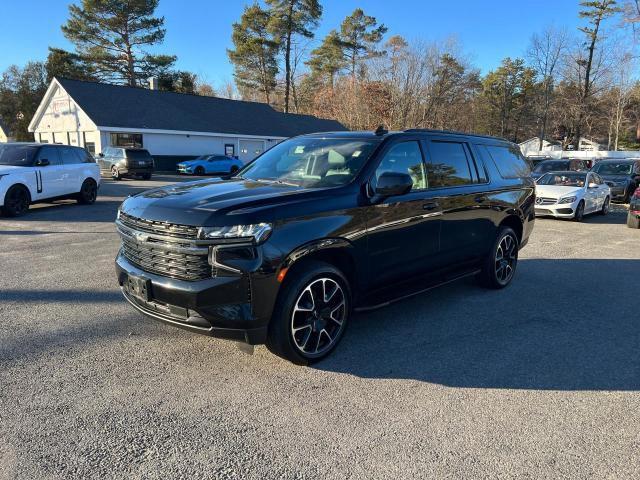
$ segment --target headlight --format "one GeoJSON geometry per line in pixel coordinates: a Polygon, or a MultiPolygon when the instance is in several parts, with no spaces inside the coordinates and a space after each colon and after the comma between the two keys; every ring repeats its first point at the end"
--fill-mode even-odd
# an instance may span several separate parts
{"type": "Polygon", "coordinates": [[[557,202],[560,204],[567,204],[572,203],[576,201],[576,196],[572,196],[570,197],[566,197],[562,198],[557,202]]]}
{"type": "Polygon", "coordinates": [[[259,223],[261,224],[243,225],[216,227],[200,227],[198,237],[202,239],[240,240],[252,241],[256,243],[260,243],[266,241],[272,230],[271,224],[265,223],[259,223]]]}

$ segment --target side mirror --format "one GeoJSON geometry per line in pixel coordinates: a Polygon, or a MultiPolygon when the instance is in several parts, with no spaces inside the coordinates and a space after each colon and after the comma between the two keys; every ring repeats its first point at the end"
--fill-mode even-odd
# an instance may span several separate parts
{"type": "Polygon", "coordinates": [[[50,165],[50,163],[48,159],[40,159],[36,162],[36,166],[39,166],[44,167],[50,165]]]}
{"type": "Polygon", "coordinates": [[[413,185],[413,181],[410,175],[405,173],[393,172],[385,172],[378,178],[375,190],[375,194],[385,197],[403,195],[409,192],[413,185]]]}

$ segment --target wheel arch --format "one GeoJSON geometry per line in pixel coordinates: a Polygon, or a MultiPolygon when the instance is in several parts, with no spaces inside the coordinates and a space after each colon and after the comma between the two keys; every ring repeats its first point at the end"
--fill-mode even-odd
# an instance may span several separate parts
{"type": "Polygon", "coordinates": [[[499,227],[503,227],[504,226],[509,227],[514,230],[518,238],[518,242],[521,243],[523,239],[523,222],[520,216],[513,212],[509,214],[500,222],[499,227]]]}
{"type": "MultiPolygon", "coordinates": [[[[13,188],[17,186],[24,188],[28,193],[30,202],[34,201],[33,200],[33,193],[31,189],[27,183],[22,181],[18,181],[14,183],[13,182],[10,186],[9,185],[5,191],[5,197],[8,192],[13,188]]],[[[4,196],[2,200],[4,204],[4,196]]]]}

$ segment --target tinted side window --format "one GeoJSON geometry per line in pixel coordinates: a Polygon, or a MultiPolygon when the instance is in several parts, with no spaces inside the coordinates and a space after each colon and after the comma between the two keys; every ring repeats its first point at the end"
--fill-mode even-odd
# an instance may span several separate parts
{"type": "Polygon", "coordinates": [[[519,151],[518,147],[512,146],[483,146],[493,160],[501,176],[505,179],[515,179],[530,176],[531,171],[528,164],[519,151]]]}
{"type": "Polygon", "coordinates": [[[68,147],[59,148],[62,159],[62,163],[65,165],[70,165],[74,164],[83,163],[83,160],[76,154],[76,149],[68,147]]]}
{"type": "Polygon", "coordinates": [[[58,148],[54,147],[42,147],[39,152],[37,160],[41,160],[44,159],[48,160],[50,165],[60,165],[61,161],[59,155],[58,148]]]}
{"type": "Polygon", "coordinates": [[[392,172],[409,174],[413,181],[413,185],[412,190],[425,189],[427,185],[421,151],[417,141],[408,141],[393,145],[385,154],[376,171],[376,181],[384,172],[392,172]]]}
{"type": "Polygon", "coordinates": [[[427,166],[427,176],[430,187],[439,187],[463,185],[473,183],[467,155],[464,144],[458,142],[438,141],[431,141],[429,144],[429,151],[430,157],[427,166]]]}

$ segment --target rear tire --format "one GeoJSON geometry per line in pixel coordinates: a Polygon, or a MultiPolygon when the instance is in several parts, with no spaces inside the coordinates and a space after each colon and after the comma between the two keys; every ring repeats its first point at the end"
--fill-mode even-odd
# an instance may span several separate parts
{"type": "Polygon", "coordinates": [[[318,361],[330,354],[339,342],[344,334],[351,311],[351,290],[348,282],[342,273],[331,264],[318,261],[304,261],[291,269],[284,281],[270,322],[266,345],[271,352],[298,365],[307,365],[318,361]]]}
{"type": "Polygon", "coordinates": [[[117,167],[115,166],[114,165],[111,169],[111,173],[112,179],[118,181],[122,179],[122,177],[117,167]]]}
{"type": "Polygon", "coordinates": [[[234,166],[231,167],[230,171],[230,175],[234,175],[239,171],[239,167],[234,165],[234,166]]]}
{"type": "Polygon", "coordinates": [[[78,203],[87,205],[95,203],[97,196],[97,185],[94,179],[89,178],[84,181],[82,185],[81,190],[78,194],[77,199],[78,203]]]}
{"type": "Polygon", "coordinates": [[[8,217],[17,217],[23,215],[28,211],[31,201],[30,193],[27,188],[21,185],[15,185],[10,187],[5,196],[4,205],[2,208],[2,213],[8,217]]]}
{"type": "Polygon", "coordinates": [[[494,289],[502,289],[509,285],[515,274],[518,259],[519,245],[519,240],[514,230],[509,227],[503,226],[499,231],[496,240],[483,264],[481,273],[477,276],[481,285],[487,288],[494,289]]]}
{"type": "Polygon", "coordinates": [[[638,229],[640,228],[640,218],[634,215],[629,212],[628,214],[627,221],[627,225],[629,228],[638,229]]]}

